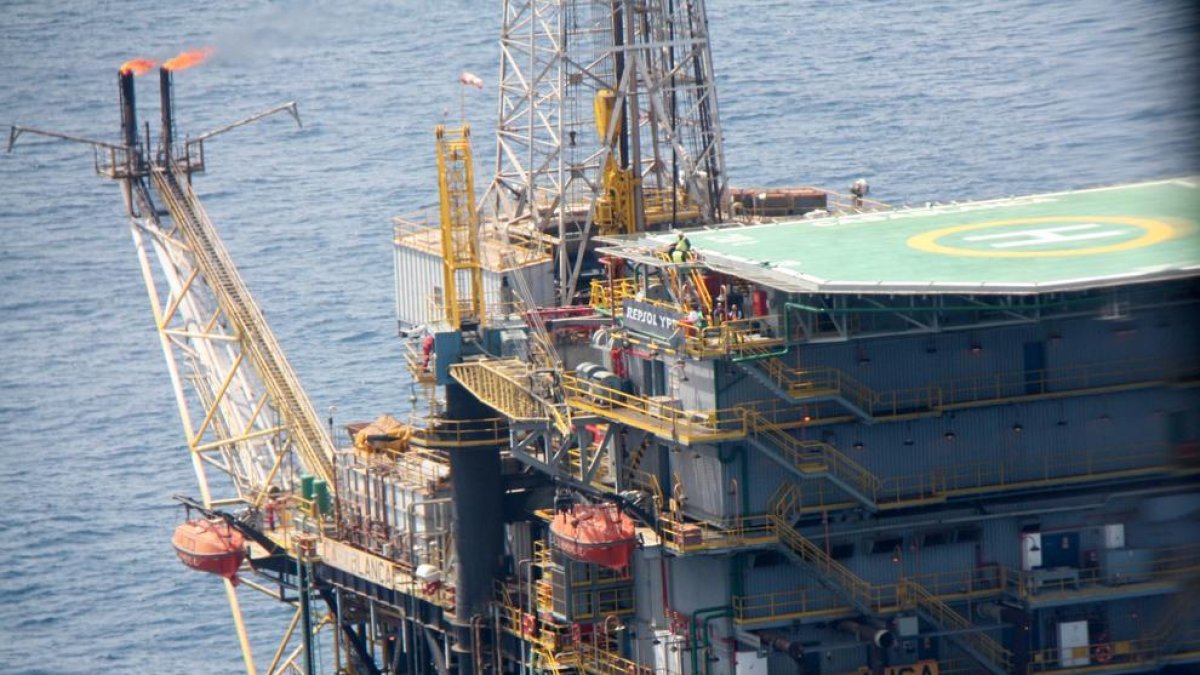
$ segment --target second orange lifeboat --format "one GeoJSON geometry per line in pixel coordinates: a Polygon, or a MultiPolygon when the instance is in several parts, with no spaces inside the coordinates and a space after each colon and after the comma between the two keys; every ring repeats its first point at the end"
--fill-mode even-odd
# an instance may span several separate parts
{"type": "Polygon", "coordinates": [[[172,543],[179,558],[186,565],[194,569],[219,575],[237,583],[236,575],[245,556],[245,543],[243,535],[223,520],[194,519],[183,523],[177,527],[172,538],[172,543]]]}
{"type": "Polygon", "coordinates": [[[558,550],[573,559],[619,570],[627,567],[636,542],[635,526],[633,520],[626,515],[614,504],[602,504],[594,505],[576,504],[557,513],[551,524],[552,544],[558,550]]]}

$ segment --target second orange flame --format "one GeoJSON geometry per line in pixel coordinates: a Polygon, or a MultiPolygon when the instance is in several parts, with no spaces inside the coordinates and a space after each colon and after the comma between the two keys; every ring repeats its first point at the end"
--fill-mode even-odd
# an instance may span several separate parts
{"type": "Polygon", "coordinates": [[[185,51],[163,63],[162,67],[168,70],[174,71],[183,70],[203,63],[215,50],[211,47],[206,47],[201,49],[195,50],[185,51]]]}

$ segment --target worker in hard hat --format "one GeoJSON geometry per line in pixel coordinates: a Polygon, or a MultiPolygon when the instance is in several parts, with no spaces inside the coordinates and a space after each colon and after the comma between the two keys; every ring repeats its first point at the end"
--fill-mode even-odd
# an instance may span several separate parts
{"type": "Polygon", "coordinates": [[[683,232],[677,232],[677,239],[672,248],[672,260],[676,263],[681,263],[687,260],[690,249],[690,242],[683,232]]]}

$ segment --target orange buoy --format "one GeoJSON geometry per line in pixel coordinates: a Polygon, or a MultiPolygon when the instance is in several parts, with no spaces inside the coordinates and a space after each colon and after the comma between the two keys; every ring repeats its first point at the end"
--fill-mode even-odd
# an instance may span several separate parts
{"type": "Polygon", "coordinates": [[[190,568],[219,575],[237,583],[236,574],[245,556],[244,536],[223,520],[214,521],[201,519],[187,521],[177,527],[172,538],[172,544],[180,560],[190,568]]]}
{"type": "Polygon", "coordinates": [[[560,512],[551,523],[552,543],[555,548],[571,558],[619,570],[627,567],[636,541],[635,526],[632,520],[613,504],[586,505],[576,504],[566,511],[560,512]]]}

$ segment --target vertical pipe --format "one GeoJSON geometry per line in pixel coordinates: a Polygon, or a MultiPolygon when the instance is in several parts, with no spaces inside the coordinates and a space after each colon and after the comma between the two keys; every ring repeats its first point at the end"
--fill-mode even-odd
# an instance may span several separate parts
{"type": "MultiPolygon", "coordinates": [[[[628,113],[623,120],[628,130],[629,140],[627,167],[632,170],[633,182],[632,196],[634,204],[634,231],[640,232],[645,230],[645,208],[641,180],[640,113],[638,98],[638,84],[640,59],[648,55],[632,49],[629,53],[633,63],[625,66],[634,68],[628,80],[628,88],[625,99],[628,113]]],[[[631,44],[636,38],[635,13],[627,9],[624,13],[626,24],[626,36],[631,44]]]]}
{"type": "Polygon", "coordinates": [[[309,589],[309,570],[307,564],[298,557],[297,561],[299,600],[300,601],[303,645],[303,670],[305,675],[315,675],[314,666],[312,658],[313,647],[312,632],[312,624],[309,589]]]}
{"type": "Polygon", "coordinates": [[[119,71],[119,88],[121,121],[123,140],[124,144],[130,148],[136,145],[137,135],[136,104],[134,82],[134,73],[130,71],[119,71]]]}
{"type": "MultiPolygon", "coordinates": [[[[618,91],[625,71],[625,25],[623,0],[614,0],[612,22],[614,54],[614,76],[613,80],[618,91]]],[[[628,110],[618,112],[621,116],[621,127],[618,135],[619,141],[619,153],[618,160],[621,168],[629,168],[629,150],[628,146],[629,132],[629,119],[628,110]]]]}
{"type": "MultiPolygon", "coordinates": [[[[134,80],[135,75],[132,71],[122,70],[119,74],[118,82],[119,88],[119,103],[123,143],[126,147],[125,161],[127,170],[131,172],[139,172],[141,167],[141,157],[137,149],[138,133],[136,111],[136,102],[134,80]]],[[[134,212],[134,205],[131,186],[127,181],[123,183],[125,196],[130,213],[134,212]]]]}
{"type": "Polygon", "coordinates": [[[503,634],[501,624],[500,611],[499,606],[493,604],[493,627],[495,639],[495,644],[493,652],[493,672],[497,675],[502,674],[502,660],[503,634]]]}
{"type": "MultiPolygon", "coordinates": [[[[532,566],[533,559],[521,559],[517,564],[518,597],[520,614],[518,618],[521,629],[521,638],[518,643],[519,647],[519,675],[526,675],[526,656],[528,641],[527,637],[524,633],[524,615],[528,606],[530,614],[534,612],[533,601],[532,566]],[[524,598],[524,602],[520,602],[522,598],[520,587],[522,579],[521,570],[522,566],[526,566],[526,572],[529,580],[527,586],[528,591],[524,598]]],[[[536,631],[536,619],[534,625],[536,631]]]]}
{"type": "MultiPolygon", "coordinates": [[[[486,612],[492,600],[496,575],[503,552],[503,478],[498,445],[478,448],[450,450],[451,489],[453,493],[452,512],[455,550],[457,562],[455,625],[466,628],[474,615],[486,612]]],[[[466,390],[456,386],[446,386],[447,418],[458,420],[480,419],[489,416],[487,409],[476,401],[466,390]]],[[[463,645],[471,640],[467,631],[463,645]]]]}
{"type": "MultiPolygon", "coordinates": [[[[721,605],[700,609],[694,612],[689,626],[691,641],[691,657],[693,673],[699,674],[699,655],[700,645],[698,641],[702,636],[705,649],[711,647],[711,642],[708,637],[710,620],[722,617],[731,617],[733,613],[732,605],[721,605]],[[704,615],[703,620],[700,615],[704,615]]],[[[711,667],[706,654],[704,667],[705,675],[711,673],[711,667]]]]}
{"type": "Polygon", "coordinates": [[[161,122],[161,142],[163,150],[164,160],[169,164],[172,152],[173,136],[173,80],[171,70],[161,66],[159,70],[160,88],[161,122]]]}
{"type": "Polygon", "coordinates": [[[342,668],[341,663],[343,646],[347,652],[347,660],[349,663],[349,645],[342,642],[342,631],[344,626],[343,622],[342,601],[340,594],[340,587],[334,585],[333,590],[335,601],[334,606],[336,625],[336,629],[334,633],[335,646],[334,650],[335,660],[334,664],[335,672],[341,672],[342,668]]]}

